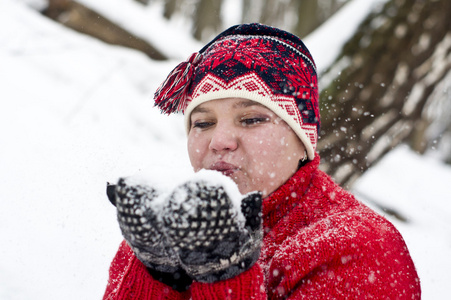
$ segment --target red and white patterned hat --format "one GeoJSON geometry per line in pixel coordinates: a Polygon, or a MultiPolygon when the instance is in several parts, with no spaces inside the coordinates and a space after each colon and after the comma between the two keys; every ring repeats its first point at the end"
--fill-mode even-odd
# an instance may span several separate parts
{"type": "Polygon", "coordinates": [[[190,115],[193,109],[202,103],[212,100],[226,98],[243,98],[255,101],[270,109],[288,124],[303,142],[310,160],[314,158],[320,124],[317,77],[316,68],[312,57],[305,45],[299,38],[289,33],[276,28],[260,24],[245,24],[231,27],[219,35],[198,52],[193,54],[187,61],[183,62],[176,67],[155,93],[155,103],[164,113],[181,112],[185,114],[186,126],[189,131],[190,125],[190,115]]]}

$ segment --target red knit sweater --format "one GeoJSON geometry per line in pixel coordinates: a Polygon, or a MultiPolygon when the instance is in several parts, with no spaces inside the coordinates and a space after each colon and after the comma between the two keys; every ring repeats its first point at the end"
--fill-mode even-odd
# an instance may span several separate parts
{"type": "Polygon", "coordinates": [[[303,167],[282,186],[263,201],[263,223],[265,232],[262,251],[259,261],[249,270],[231,279],[210,284],[194,282],[188,291],[180,293],[152,278],[143,264],[138,260],[125,242],[122,243],[110,267],[110,276],[104,299],[361,299],[420,299],[420,283],[415,268],[403,239],[391,223],[359,202],[350,194],[338,186],[324,173],[318,169],[319,156],[303,167]]]}

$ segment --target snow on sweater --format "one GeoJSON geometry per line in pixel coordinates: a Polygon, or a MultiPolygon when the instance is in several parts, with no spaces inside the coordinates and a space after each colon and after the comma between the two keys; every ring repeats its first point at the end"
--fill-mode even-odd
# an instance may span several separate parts
{"type": "Polygon", "coordinates": [[[193,282],[188,291],[180,293],[152,278],[145,267],[135,256],[124,240],[121,245],[111,265],[108,284],[103,299],[289,299],[420,299],[421,295],[419,279],[403,238],[390,222],[355,199],[352,195],[335,184],[330,177],[318,169],[319,155],[314,160],[303,167],[278,189],[263,201],[263,218],[264,238],[262,251],[259,261],[247,271],[231,279],[212,283],[193,282]]]}

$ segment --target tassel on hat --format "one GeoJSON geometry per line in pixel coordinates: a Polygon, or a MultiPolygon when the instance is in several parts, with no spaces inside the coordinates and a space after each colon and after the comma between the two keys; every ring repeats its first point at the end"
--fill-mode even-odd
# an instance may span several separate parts
{"type": "Polygon", "coordinates": [[[201,59],[202,55],[201,53],[193,53],[188,60],[181,63],[175,68],[170,73],[166,79],[157,90],[154,97],[156,107],[157,105],[163,113],[170,114],[176,112],[183,112],[187,104],[187,90],[189,87],[194,73],[195,67],[201,59]]]}

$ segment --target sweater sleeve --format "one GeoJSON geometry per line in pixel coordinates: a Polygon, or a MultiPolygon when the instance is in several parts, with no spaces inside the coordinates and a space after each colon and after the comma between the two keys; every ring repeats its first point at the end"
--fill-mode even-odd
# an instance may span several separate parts
{"type": "Polygon", "coordinates": [[[106,290],[103,298],[104,300],[147,299],[161,299],[176,300],[189,299],[189,293],[180,293],[174,290],[170,287],[154,279],[149,273],[146,268],[136,257],[125,241],[120,244],[119,249],[111,264],[109,272],[109,278],[106,290]]]}
{"type": "Polygon", "coordinates": [[[213,283],[208,283],[194,282],[191,286],[191,295],[193,300],[214,299],[244,299],[242,300],[252,299],[259,300],[268,299],[265,292],[263,270],[257,262],[256,264],[246,271],[230,279],[213,283]]]}

